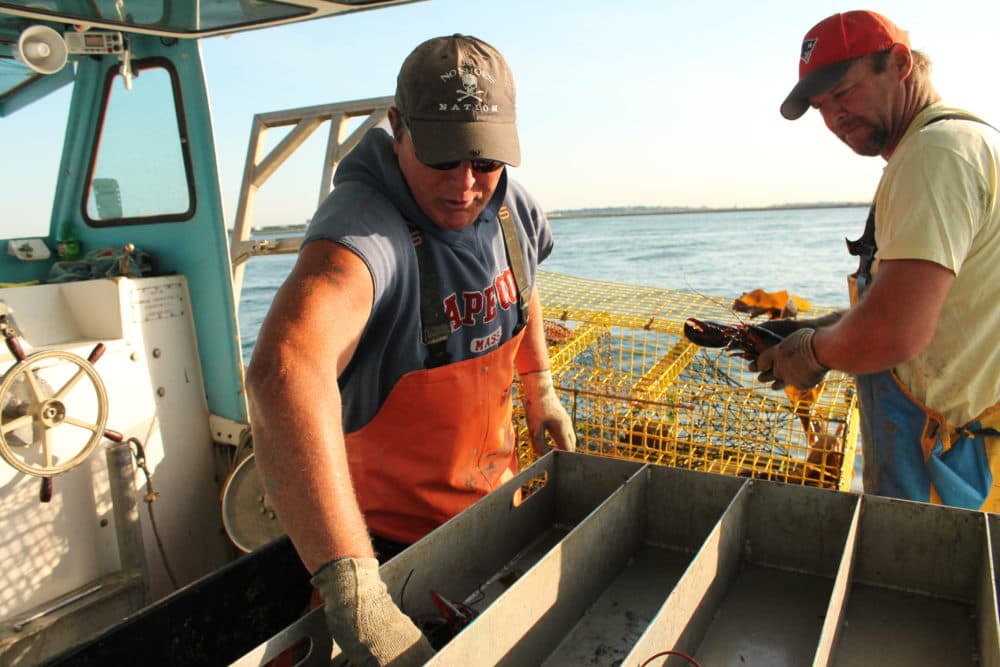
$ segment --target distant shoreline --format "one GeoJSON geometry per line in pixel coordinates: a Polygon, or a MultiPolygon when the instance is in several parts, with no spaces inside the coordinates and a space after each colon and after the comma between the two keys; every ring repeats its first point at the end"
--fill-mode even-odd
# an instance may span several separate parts
{"type": "MultiPolygon", "coordinates": [[[[753,207],[712,208],[708,207],[612,207],[597,209],[554,210],[546,213],[549,219],[610,217],[711,213],[746,212],[838,208],[869,207],[869,202],[841,202],[832,203],[791,204],[753,207]]],[[[308,223],[288,225],[266,226],[252,229],[256,233],[269,233],[300,232],[305,230],[308,223]]]]}
{"type": "Polygon", "coordinates": [[[614,207],[603,209],[556,210],[547,213],[548,219],[600,217],[616,217],[650,215],[663,215],[701,213],[747,212],[839,208],[869,207],[870,203],[866,202],[840,202],[833,203],[792,204],[752,207],[732,207],[726,208],[692,207],[614,207]]]}

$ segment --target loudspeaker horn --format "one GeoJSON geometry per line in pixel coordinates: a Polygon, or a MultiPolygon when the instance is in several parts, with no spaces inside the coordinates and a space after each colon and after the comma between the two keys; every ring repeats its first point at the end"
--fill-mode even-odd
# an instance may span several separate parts
{"type": "Polygon", "coordinates": [[[27,28],[21,33],[14,48],[14,57],[33,70],[42,74],[52,74],[57,72],[65,66],[68,56],[68,49],[62,36],[55,30],[46,26],[36,25],[27,28]]]}

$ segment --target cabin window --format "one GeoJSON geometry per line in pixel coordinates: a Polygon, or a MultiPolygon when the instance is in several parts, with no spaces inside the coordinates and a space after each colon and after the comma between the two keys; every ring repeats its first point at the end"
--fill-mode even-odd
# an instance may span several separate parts
{"type": "Polygon", "coordinates": [[[63,133],[69,114],[71,87],[66,87],[14,111],[11,115],[0,118],[3,127],[2,142],[5,152],[0,172],[0,188],[4,210],[0,215],[0,238],[48,237],[62,151],[63,133]]]}
{"type": "Polygon", "coordinates": [[[152,59],[135,63],[135,73],[129,90],[116,68],[110,72],[105,89],[104,111],[90,172],[84,203],[84,217],[92,226],[101,226],[179,221],[191,218],[195,207],[191,162],[185,128],[180,111],[180,96],[175,74],[166,61],[152,59]]]}

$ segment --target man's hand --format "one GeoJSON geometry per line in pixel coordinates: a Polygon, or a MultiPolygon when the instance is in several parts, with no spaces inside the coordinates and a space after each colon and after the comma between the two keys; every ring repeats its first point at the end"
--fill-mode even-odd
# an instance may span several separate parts
{"type": "Polygon", "coordinates": [[[776,333],[783,338],[787,337],[797,330],[805,328],[815,329],[826,326],[830,326],[837,323],[846,311],[836,311],[816,318],[802,319],[777,319],[765,321],[756,325],[776,333]]]}
{"type": "Polygon", "coordinates": [[[803,389],[813,387],[821,381],[828,370],[817,361],[812,345],[815,328],[802,328],[793,332],[780,343],[763,351],[756,361],[751,363],[749,367],[751,371],[759,371],[758,381],[771,383],[772,388],[780,389],[787,385],[803,389]]]}
{"type": "Polygon", "coordinates": [[[571,419],[559,399],[554,389],[551,373],[549,369],[519,374],[524,391],[523,402],[529,434],[533,446],[537,454],[541,456],[546,453],[545,432],[552,434],[556,448],[566,451],[575,451],[576,435],[571,419]]]}
{"type": "Polygon", "coordinates": [[[354,667],[415,667],[428,661],[434,654],[432,647],[414,623],[395,605],[379,575],[377,559],[372,558],[341,558],[325,564],[310,581],[324,599],[327,624],[333,639],[354,667]]]}

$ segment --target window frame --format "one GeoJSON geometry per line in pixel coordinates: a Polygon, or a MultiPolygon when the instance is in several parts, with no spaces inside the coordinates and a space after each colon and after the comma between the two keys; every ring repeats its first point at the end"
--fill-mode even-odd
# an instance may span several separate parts
{"type": "Polygon", "coordinates": [[[189,205],[186,211],[145,216],[124,216],[116,218],[95,219],[90,217],[88,211],[88,201],[93,189],[94,174],[103,136],[112,89],[116,79],[120,74],[118,64],[108,68],[103,85],[100,110],[93,144],[88,162],[85,181],[80,204],[81,216],[89,227],[99,228],[188,221],[194,217],[197,209],[197,198],[192,157],[190,151],[190,143],[184,111],[183,97],[177,71],[169,59],[157,56],[133,61],[132,66],[136,78],[140,77],[142,71],[160,68],[166,71],[170,79],[182,159],[189,196],[189,205]]]}

